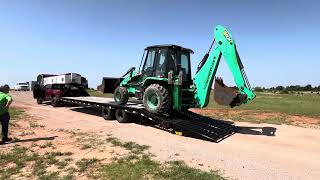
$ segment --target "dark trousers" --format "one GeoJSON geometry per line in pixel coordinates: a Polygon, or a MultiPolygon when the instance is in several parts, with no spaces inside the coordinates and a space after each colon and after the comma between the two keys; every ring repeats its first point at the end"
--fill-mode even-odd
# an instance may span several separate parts
{"type": "Polygon", "coordinates": [[[8,132],[10,117],[9,113],[5,113],[7,114],[0,115],[0,119],[2,127],[2,135],[3,135],[2,139],[5,140],[8,138],[8,132]]]}

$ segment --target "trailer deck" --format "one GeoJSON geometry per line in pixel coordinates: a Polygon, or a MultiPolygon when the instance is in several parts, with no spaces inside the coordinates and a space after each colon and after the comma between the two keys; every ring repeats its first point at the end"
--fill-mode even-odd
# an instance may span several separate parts
{"type": "MultiPolygon", "coordinates": [[[[85,97],[64,97],[60,99],[63,101],[67,101],[82,102],[85,106],[85,103],[89,105],[95,105],[93,104],[104,106],[110,105],[111,106],[119,106],[114,102],[113,98],[99,97],[91,96],[87,96],[85,97]]],[[[143,108],[143,105],[141,101],[129,101],[125,106],[129,107],[134,108],[140,109],[143,108]]]]}
{"type": "Polygon", "coordinates": [[[169,116],[153,114],[144,109],[143,105],[141,101],[130,101],[125,105],[119,105],[114,102],[113,98],[109,98],[88,96],[89,97],[60,97],[60,101],[65,103],[69,103],[76,104],[80,106],[84,106],[98,108],[102,110],[107,109],[122,109],[125,113],[134,114],[138,115],[145,120],[152,122],[151,124],[155,127],[178,135],[187,136],[214,142],[219,142],[235,133],[239,128],[236,126],[231,124],[224,121],[214,119],[197,114],[190,111],[179,112],[169,116]]]}

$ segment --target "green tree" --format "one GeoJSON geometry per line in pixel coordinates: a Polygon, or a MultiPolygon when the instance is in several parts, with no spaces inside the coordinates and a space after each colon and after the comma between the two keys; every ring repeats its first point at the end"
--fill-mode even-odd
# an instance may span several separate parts
{"type": "Polygon", "coordinates": [[[310,84],[306,85],[303,89],[305,91],[311,91],[312,90],[312,86],[310,84]]]}
{"type": "Polygon", "coordinates": [[[263,92],[263,89],[260,87],[258,86],[254,88],[254,91],[257,92],[263,92]]]}
{"type": "Polygon", "coordinates": [[[282,86],[278,86],[274,89],[276,89],[276,91],[283,91],[284,89],[284,87],[282,86]]]}

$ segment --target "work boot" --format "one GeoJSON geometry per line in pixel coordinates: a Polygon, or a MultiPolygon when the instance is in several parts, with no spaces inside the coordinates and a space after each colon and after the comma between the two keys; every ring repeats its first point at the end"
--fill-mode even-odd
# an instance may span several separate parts
{"type": "Polygon", "coordinates": [[[2,142],[0,144],[8,144],[14,139],[10,138],[2,138],[2,142]]]}

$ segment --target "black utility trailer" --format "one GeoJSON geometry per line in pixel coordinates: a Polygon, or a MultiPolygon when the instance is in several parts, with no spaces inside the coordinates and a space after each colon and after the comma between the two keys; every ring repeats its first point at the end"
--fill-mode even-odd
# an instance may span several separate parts
{"type": "Polygon", "coordinates": [[[139,117],[141,123],[151,122],[147,123],[153,126],[169,132],[184,136],[192,137],[205,140],[214,142],[218,142],[235,133],[238,129],[238,127],[224,121],[214,119],[197,114],[193,112],[189,111],[178,112],[170,115],[170,116],[154,114],[149,112],[145,110],[141,101],[130,101],[125,105],[119,105],[114,102],[113,98],[96,97],[90,96],[85,97],[60,97],[59,100],[60,101],[67,104],[75,104],[79,106],[92,107],[100,109],[102,113],[102,117],[107,120],[112,120],[116,118],[120,123],[128,122],[132,117],[139,117]]]}

